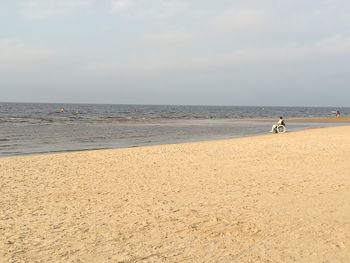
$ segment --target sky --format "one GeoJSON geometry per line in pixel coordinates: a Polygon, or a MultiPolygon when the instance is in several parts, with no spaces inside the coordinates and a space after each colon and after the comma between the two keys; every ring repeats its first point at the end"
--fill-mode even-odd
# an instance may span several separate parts
{"type": "Polygon", "coordinates": [[[179,0],[0,0],[0,101],[29,102],[105,103],[120,104],[228,105],[301,106],[350,106],[350,1],[346,0],[179,0]]]}

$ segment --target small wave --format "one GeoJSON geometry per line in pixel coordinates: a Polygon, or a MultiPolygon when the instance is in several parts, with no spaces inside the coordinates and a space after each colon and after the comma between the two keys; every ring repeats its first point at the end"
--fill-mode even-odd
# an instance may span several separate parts
{"type": "Polygon", "coordinates": [[[142,122],[146,121],[151,119],[150,118],[140,117],[126,116],[128,117],[117,117],[110,116],[102,118],[101,118],[96,121],[99,122],[142,122]]]}
{"type": "Polygon", "coordinates": [[[9,148],[21,145],[19,144],[13,143],[15,144],[8,144],[0,145],[0,148],[6,148],[11,147],[9,148]]]}
{"type": "Polygon", "coordinates": [[[120,111],[117,113],[122,114],[130,114],[133,112],[131,111],[120,111]]]}
{"type": "Polygon", "coordinates": [[[41,117],[41,118],[36,119],[43,122],[54,122],[54,120],[50,118],[45,118],[41,117]]]}
{"type": "Polygon", "coordinates": [[[0,122],[7,123],[15,123],[13,122],[22,123],[27,122],[28,120],[27,118],[17,117],[10,117],[8,118],[0,118],[0,122]]]}

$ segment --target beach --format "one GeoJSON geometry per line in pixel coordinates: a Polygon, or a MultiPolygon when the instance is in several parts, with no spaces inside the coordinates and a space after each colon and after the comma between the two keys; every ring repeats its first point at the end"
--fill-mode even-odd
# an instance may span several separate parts
{"type": "Polygon", "coordinates": [[[350,117],[348,116],[343,116],[339,117],[322,117],[314,118],[316,117],[310,118],[289,118],[288,121],[290,123],[349,123],[350,121],[350,117]]]}
{"type": "Polygon", "coordinates": [[[232,139],[131,148],[8,157],[0,158],[0,262],[309,262],[350,262],[350,126],[344,126],[232,139]]]}

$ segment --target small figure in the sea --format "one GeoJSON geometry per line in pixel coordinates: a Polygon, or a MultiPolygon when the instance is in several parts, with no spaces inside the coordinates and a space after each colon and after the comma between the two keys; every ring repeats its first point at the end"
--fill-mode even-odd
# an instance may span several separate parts
{"type": "Polygon", "coordinates": [[[65,111],[63,107],[59,110],[60,113],[64,113],[64,111],[65,111]]]}
{"type": "Polygon", "coordinates": [[[72,114],[76,117],[74,118],[78,118],[80,116],[80,112],[78,111],[76,111],[72,114]]]}
{"type": "Polygon", "coordinates": [[[285,127],[286,125],[284,120],[282,116],[281,116],[278,122],[272,126],[270,133],[271,132],[277,133],[280,132],[285,132],[285,127]]]}
{"type": "Polygon", "coordinates": [[[336,116],[337,118],[340,117],[340,111],[338,109],[336,112],[336,116]]]}

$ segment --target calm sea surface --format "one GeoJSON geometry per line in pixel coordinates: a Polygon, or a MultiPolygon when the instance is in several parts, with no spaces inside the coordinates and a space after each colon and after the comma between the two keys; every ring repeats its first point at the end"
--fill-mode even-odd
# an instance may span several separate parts
{"type": "MultiPolygon", "coordinates": [[[[205,106],[161,106],[127,105],[64,104],[12,103],[0,103],[0,156],[6,156],[23,154],[92,149],[125,147],[194,141],[211,139],[230,138],[262,134],[266,133],[274,122],[279,116],[290,117],[313,117],[334,116],[335,110],[340,110],[342,114],[350,114],[350,108],[286,107],[227,107],[205,106]],[[59,112],[62,107],[65,112],[59,112]]],[[[288,130],[295,130],[313,127],[320,127],[329,126],[329,124],[315,124],[287,124],[288,130]]]]}

